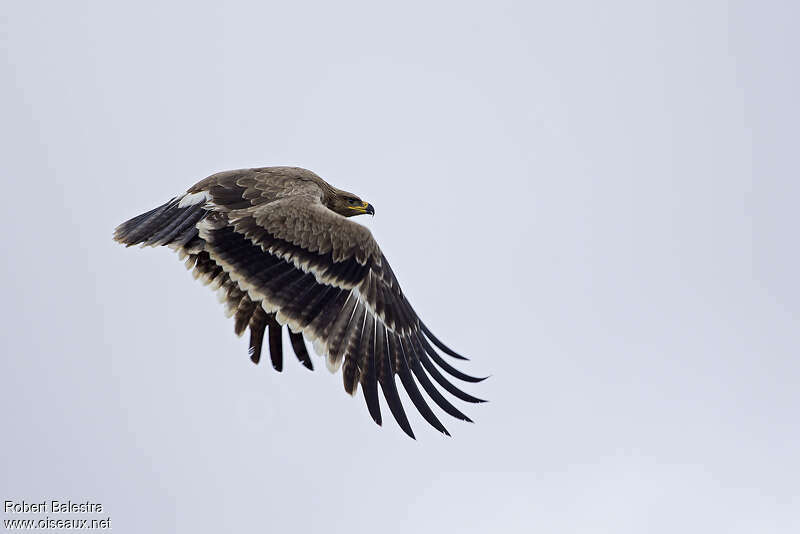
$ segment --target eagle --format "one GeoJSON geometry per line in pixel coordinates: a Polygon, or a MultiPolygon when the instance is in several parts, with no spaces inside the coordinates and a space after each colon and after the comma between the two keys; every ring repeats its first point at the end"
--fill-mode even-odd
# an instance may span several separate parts
{"type": "Polygon", "coordinates": [[[314,370],[305,341],[309,341],[333,373],[341,367],[345,391],[354,396],[360,384],[369,414],[378,425],[382,424],[378,387],[399,427],[411,438],[415,437],[399,396],[395,374],[422,417],[439,432],[450,435],[424,398],[419,387],[447,414],[463,421],[472,422],[441,393],[434,382],[451,395],[469,403],[486,402],[457,388],[443,373],[465,382],[475,383],[485,379],[470,376],[453,367],[438,351],[454,359],[467,360],[440,341],[420,319],[403,293],[391,267],[368,228],[350,220],[352,216],[375,213],[374,207],[354,194],[336,188],[311,171],[296,167],[267,167],[226,171],[211,175],[160,206],[118,225],[113,239],[127,246],[167,246],[175,250],[197,279],[217,290],[239,337],[249,328],[249,356],[254,363],[259,363],[266,334],[272,366],[279,372],[283,369],[282,329],[286,325],[291,346],[301,365],[314,370]]]}

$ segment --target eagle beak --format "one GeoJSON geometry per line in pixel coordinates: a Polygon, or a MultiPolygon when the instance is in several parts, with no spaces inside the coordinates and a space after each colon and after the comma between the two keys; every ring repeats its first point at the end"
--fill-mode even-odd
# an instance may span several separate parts
{"type": "Polygon", "coordinates": [[[370,214],[374,216],[375,211],[372,205],[366,202],[362,202],[358,205],[351,205],[346,208],[352,211],[352,215],[349,216],[365,214],[370,214]]]}

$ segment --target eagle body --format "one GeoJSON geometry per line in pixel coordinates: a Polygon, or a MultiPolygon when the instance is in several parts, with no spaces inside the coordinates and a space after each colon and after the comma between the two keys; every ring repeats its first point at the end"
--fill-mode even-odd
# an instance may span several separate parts
{"type": "Polygon", "coordinates": [[[372,420],[381,425],[379,387],[396,422],[412,439],[414,435],[396,389],[395,374],[422,417],[440,432],[448,433],[420,392],[418,384],[432,401],[450,415],[465,421],[471,420],[448,401],[431,380],[457,398],[469,402],[483,402],[455,387],[441,371],[468,383],[483,380],[462,373],[450,365],[434,347],[453,358],[465,359],[441,343],[422,323],[406,299],[388,263],[369,230],[348,218],[361,214],[375,214],[372,206],[351,193],[335,188],[311,171],[294,167],[267,167],[220,172],[204,179],[165,204],[118,225],[113,238],[124,245],[167,246],[177,251],[197,279],[217,289],[238,336],[250,330],[249,353],[254,364],[260,362],[265,335],[273,368],[283,370],[282,328],[286,326],[294,354],[306,368],[314,368],[304,341],[312,342],[316,352],[325,358],[331,372],[341,367],[345,390],[354,395],[360,385],[372,420]]]}

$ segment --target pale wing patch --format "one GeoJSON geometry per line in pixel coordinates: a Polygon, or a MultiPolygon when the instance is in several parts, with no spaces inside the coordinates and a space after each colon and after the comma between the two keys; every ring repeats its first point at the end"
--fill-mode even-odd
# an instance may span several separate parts
{"type": "Polygon", "coordinates": [[[178,206],[179,208],[183,208],[207,202],[211,199],[209,193],[205,191],[194,193],[187,193],[183,195],[180,199],[178,206]]]}

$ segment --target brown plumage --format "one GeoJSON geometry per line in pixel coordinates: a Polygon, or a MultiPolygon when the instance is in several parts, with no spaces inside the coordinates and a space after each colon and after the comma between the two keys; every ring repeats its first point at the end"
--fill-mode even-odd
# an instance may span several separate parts
{"type": "Polygon", "coordinates": [[[345,390],[354,395],[360,384],[370,414],[377,424],[382,424],[378,394],[379,387],[393,415],[407,435],[414,437],[397,391],[394,376],[398,376],[416,408],[432,426],[449,435],[421,394],[417,383],[442,410],[459,419],[471,421],[441,394],[430,378],[452,395],[467,402],[483,402],[451,384],[439,370],[467,382],[481,381],[452,368],[432,345],[453,358],[465,359],[441,343],[425,326],[408,303],[388,263],[368,229],[347,219],[357,214],[374,214],[374,208],[354,194],[335,188],[310,171],[289,166],[228,171],[212,175],[165,204],[118,226],[113,238],[126,245],[170,246],[179,253],[196,277],[218,289],[238,336],[250,329],[250,356],[258,364],[266,335],[273,367],[280,372],[283,365],[282,328],[286,324],[293,349],[301,364],[314,369],[303,339],[313,342],[316,352],[324,356],[332,372],[341,366],[345,390]]]}

